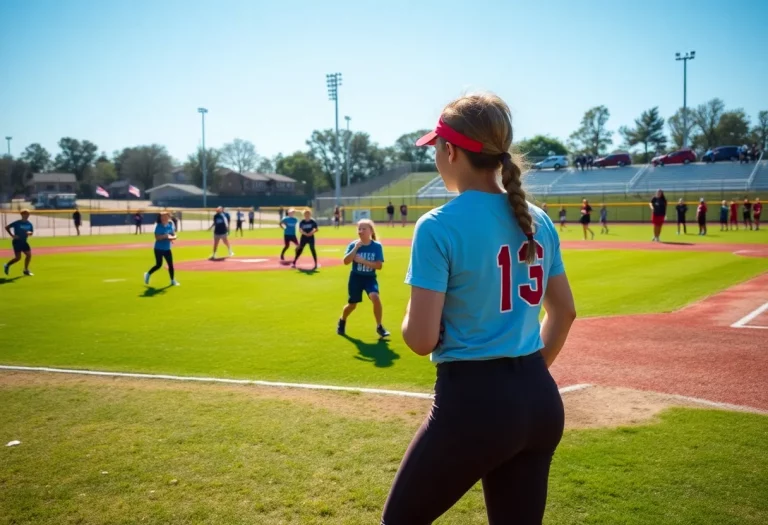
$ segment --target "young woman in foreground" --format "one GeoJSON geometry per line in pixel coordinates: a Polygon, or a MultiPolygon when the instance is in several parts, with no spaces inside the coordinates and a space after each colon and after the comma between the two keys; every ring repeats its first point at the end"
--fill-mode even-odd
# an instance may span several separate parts
{"type": "Polygon", "coordinates": [[[417,355],[430,355],[437,366],[434,407],[406,452],[384,508],[382,525],[416,525],[432,523],[462,497],[478,480],[482,480],[490,524],[541,524],[545,508],[550,462],[563,433],[564,411],[557,387],[548,370],[565,341],[575,315],[574,303],[561,258],[558,235],[550,219],[538,208],[528,203],[521,185],[521,166],[509,152],[513,137],[509,107],[495,95],[473,95],[451,102],[443,111],[436,129],[420,139],[416,145],[435,145],[436,165],[448,189],[460,193],[453,201],[424,215],[417,223],[406,282],[411,285],[411,294],[402,327],[405,342],[417,355]],[[540,325],[539,314],[543,303],[546,314],[540,325]]]}

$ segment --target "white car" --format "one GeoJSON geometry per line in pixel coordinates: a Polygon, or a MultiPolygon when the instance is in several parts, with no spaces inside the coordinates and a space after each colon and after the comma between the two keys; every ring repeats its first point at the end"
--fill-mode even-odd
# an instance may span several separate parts
{"type": "Polygon", "coordinates": [[[567,156],[551,156],[543,160],[532,165],[534,169],[542,169],[553,168],[554,170],[558,170],[563,167],[568,167],[568,161],[567,156]]]}

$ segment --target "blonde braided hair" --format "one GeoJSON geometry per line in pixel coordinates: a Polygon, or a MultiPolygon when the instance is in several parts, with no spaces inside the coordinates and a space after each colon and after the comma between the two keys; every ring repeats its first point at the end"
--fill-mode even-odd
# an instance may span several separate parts
{"type": "Polygon", "coordinates": [[[443,111],[441,118],[452,128],[467,136],[483,144],[483,150],[479,153],[464,150],[471,165],[477,169],[497,171],[501,167],[501,180],[519,227],[527,237],[526,261],[529,265],[535,262],[537,255],[533,221],[522,185],[523,159],[512,151],[513,132],[510,109],[502,99],[492,94],[476,94],[462,97],[448,104],[443,111]]]}

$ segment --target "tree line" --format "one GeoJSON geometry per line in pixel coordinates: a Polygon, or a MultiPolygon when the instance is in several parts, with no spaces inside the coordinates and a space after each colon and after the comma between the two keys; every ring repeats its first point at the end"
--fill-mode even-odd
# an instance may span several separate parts
{"type": "Polygon", "coordinates": [[[96,186],[106,186],[118,180],[129,180],[145,189],[174,180],[173,173],[182,170],[194,185],[203,187],[203,159],[205,158],[208,188],[213,189],[216,184],[216,179],[224,168],[239,172],[280,173],[304,183],[306,191],[311,194],[333,188],[337,166],[341,171],[343,181],[347,180],[347,170],[353,183],[372,178],[400,162],[432,163],[434,153],[427,148],[414,147],[414,141],[428,130],[421,130],[403,135],[391,147],[381,147],[364,132],[340,131],[338,145],[333,129],[315,130],[306,142],[308,149],[287,155],[279,154],[272,158],[260,155],[252,142],[237,138],[220,148],[197,149],[182,162],[174,160],[163,145],[153,144],[124,148],[109,155],[91,141],[64,137],[58,141],[59,152],[54,156],[38,143],[31,144],[15,159],[6,155],[0,161],[0,193],[23,194],[26,184],[34,173],[56,172],[71,173],[76,177],[79,195],[92,197],[96,186]]]}
{"type": "MultiPolygon", "coordinates": [[[[341,172],[343,184],[349,178],[354,182],[368,180],[400,162],[429,164],[434,160],[431,148],[416,148],[414,142],[428,130],[419,130],[400,136],[392,146],[381,147],[365,132],[340,131],[338,143],[333,129],[314,130],[306,142],[307,150],[271,158],[259,155],[253,142],[237,138],[220,148],[198,149],[181,162],[174,160],[163,145],[155,144],[128,147],[108,155],[90,141],[64,137],[58,141],[59,152],[54,156],[38,143],[30,144],[17,159],[4,156],[0,161],[0,193],[22,194],[31,174],[51,171],[73,173],[77,180],[79,193],[86,197],[92,196],[96,185],[105,186],[117,180],[128,180],[146,189],[172,180],[172,172],[182,169],[196,186],[203,187],[202,163],[206,160],[209,190],[215,187],[217,175],[224,167],[240,172],[280,173],[303,183],[310,194],[334,188],[337,167],[341,172]]],[[[754,126],[742,108],[727,110],[722,99],[715,98],[694,108],[680,109],[666,120],[661,116],[657,106],[646,110],[631,125],[618,127],[618,148],[633,152],[633,162],[648,162],[651,156],[682,147],[686,134],[689,146],[700,152],[721,145],[757,144],[763,150],[768,144],[768,111],[759,111],[754,126]]],[[[530,157],[575,154],[605,155],[614,143],[614,132],[609,127],[610,111],[604,106],[596,106],[586,111],[577,130],[573,132],[565,143],[553,137],[540,135],[518,142],[517,149],[530,157]]]]}
{"type": "MultiPolygon", "coordinates": [[[[689,147],[701,153],[708,149],[723,145],[755,145],[764,150],[768,144],[768,111],[760,111],[754,126],[742,108],[726,110],[724,102],[717,97],[694,108],[681,108],[666,120],[660,114],[657,106],[642,112],[631,126],[618,127],[618,149],[632,152],[633,162],[646,163],[655,155],[682,148],[685,136],[689,147]],[[665,124],[669,131],[669,136],[665,132],[665,124]]],[[[565,144],[552,137],[541,135],[519,142],[518,149],[530,156],[539,156],[577,154],[606,155],[614,142],[614,132],[609,127],[610,111],[604,106],[596,106],[586,111],[577,130],[572,133],[565,144]]]]}

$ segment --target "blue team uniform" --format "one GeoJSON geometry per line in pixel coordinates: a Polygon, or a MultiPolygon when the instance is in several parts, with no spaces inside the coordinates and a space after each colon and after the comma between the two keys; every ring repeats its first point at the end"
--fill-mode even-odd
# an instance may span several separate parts
{"type": "Polygon", "coordinates": [[[284,233],[284,238],[291,238],[296,239],[296,226],[298,222],[297,218],[289,216],[285,216],[280,222],[285,226],[284,233]]]}
{"type": "Polygon", "coordinates": [[[226,235],[228,232],[228,220],[223,213],[217,213],[213,216],[214,230],[214,235],[226,235]]]}
{"type": "Polygon", "coordinates": [[[24,252],[30,252],[31,248],[28,242],[29,235],[34,232],[34,228],[32,224],[29,220],[20,219],[9,224],[8,227],[11,228],[13,235],[18,238],[12,240],[12,245],[15,255],[24,252]]]}
{"type": "MultiPolygon", "coordinates": [[[[155,228],[154,235],[173,235],[175,231],[174,226],[172,222],[168,222],[167,224],[158,223],[155,228]]],[[[156,240],[155,242],[154,249],[157,251],[170,251],[172,244],[170,239],[166,239],[162,240],[156,240]]]]}
{"type": "MultiPolygon", "coordinates": [[[[353,261],[348,284],[348,303],[353,304],[362,302],[363,291],[368,295],[379,292],[378,284],[376,276],[376,270],[353,261]]],[[[372,240],[368,245],[361,245],[358,250],[356,255],[368,261],[375,262],[377,261],[384,262],[383,249],[382,245],[376,241],[372,240]]],[[[351,253],[357,241],[353,241],[348,246],[345,252],[345,257],[351,253]]]]}
{"type": "Polygon", "coordinates": [[[430,357],[433,362],[492,359],[525,356],[536,352],[544,346],[540,336],[539,316],[548,279],[564,272],[557,232],[548,216],[539,208],[529,204],[529,209],[534,221],[538,255],[536,262],[529,266],[525,261],[526,237],[517,225],[506,195],[466,191],[448,203],[422,216],[416,224],[410,263],[405,282],[410,285],[445,294],[440,341],[430,357]]]}

